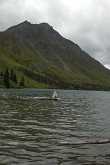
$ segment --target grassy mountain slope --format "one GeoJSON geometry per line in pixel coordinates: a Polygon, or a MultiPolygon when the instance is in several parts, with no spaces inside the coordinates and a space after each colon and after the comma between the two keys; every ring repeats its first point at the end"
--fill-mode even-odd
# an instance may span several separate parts
{"type": "Polygon", "coordinates": [[[17,71],[17,77],[24,76],[26,81],[26,87],[53,88],[57,87],[58,88],[73,88],[94,89],[110,89],[110,71],[108,70],[102,65],[87,54],[86,52],[82,51],[80,47],[69,40],[64,38],[56,31],[49,25],[45,23],[37,24],[32,24],[26,21],[25,22],[10,28],[4,32],[0,32],[0,71],[5,70],[5,68],[13,68],[17,71]]]}

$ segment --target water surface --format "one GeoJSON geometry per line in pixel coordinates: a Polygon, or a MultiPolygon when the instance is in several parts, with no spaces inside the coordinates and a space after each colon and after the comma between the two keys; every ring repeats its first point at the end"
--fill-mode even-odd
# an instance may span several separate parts
{"type": "Polygon", "coordinates": [[[48,96],[52,94],[52,90],[37,90],[25,89],[23,90],[0,90],[0,164],[7,165],[16,165],[14,164],[23,165],[85,165],[106,165],[110,164],[110,144],[85,144],[87,145],[80,144],[78,145],[76,144],[87,140],[104,139],[110,138],[110,92],[80,91],[70,91],[58,90],[58,93],[61,99],[62,100],[57,101],[53,101],[39,100],[34,99],[35,96],[48,96]]]}

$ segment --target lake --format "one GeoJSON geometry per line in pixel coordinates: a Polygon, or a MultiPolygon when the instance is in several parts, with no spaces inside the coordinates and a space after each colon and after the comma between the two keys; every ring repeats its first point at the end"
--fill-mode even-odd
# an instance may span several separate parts
{"type": "Polygon", "coordinates": [[[5,90],[1,89],[0,92],[0,164],[5,165],[67,165],[106,165],[110,164],[110,144],[83,144],[83,142],[95,140],[100,139],[106,139],[110,138],[110,92],[94,91],[57,90],[59,97],[62,99],[58,101],[47,100],[37,100],[33,97],[38,96],[51,96],[53,91],[51,90],[38,90],[34,89],[12,90],[14,89],[5,90]]]}

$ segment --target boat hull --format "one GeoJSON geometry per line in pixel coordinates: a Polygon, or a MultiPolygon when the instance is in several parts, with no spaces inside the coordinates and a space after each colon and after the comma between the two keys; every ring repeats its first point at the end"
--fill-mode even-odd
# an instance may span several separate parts
{"type": "Polygon", "coordinates": [[[56,98],[46,97],[34,97],[34,99],[41,100],[51,100],[56,101],[60,100],[60,98],[56,98]]]}

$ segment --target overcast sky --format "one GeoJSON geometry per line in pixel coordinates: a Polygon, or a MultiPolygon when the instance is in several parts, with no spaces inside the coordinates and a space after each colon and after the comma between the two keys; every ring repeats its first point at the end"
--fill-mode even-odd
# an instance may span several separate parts
{"type": "Polygon", "coordinates": [[[27,20],[33,23],[37,23],[46,22],[50,24],[51,25],[63,35],[67,38],[71,39],[72,41],[76,43],[83,49],[88,52],[91,56],[95,58],[101,62],[106,66],[110,68],[110,0],[0,0],[0,29],[1,31],[6,29],[11,26],[19,23],[25,20],[27,20]]]}

